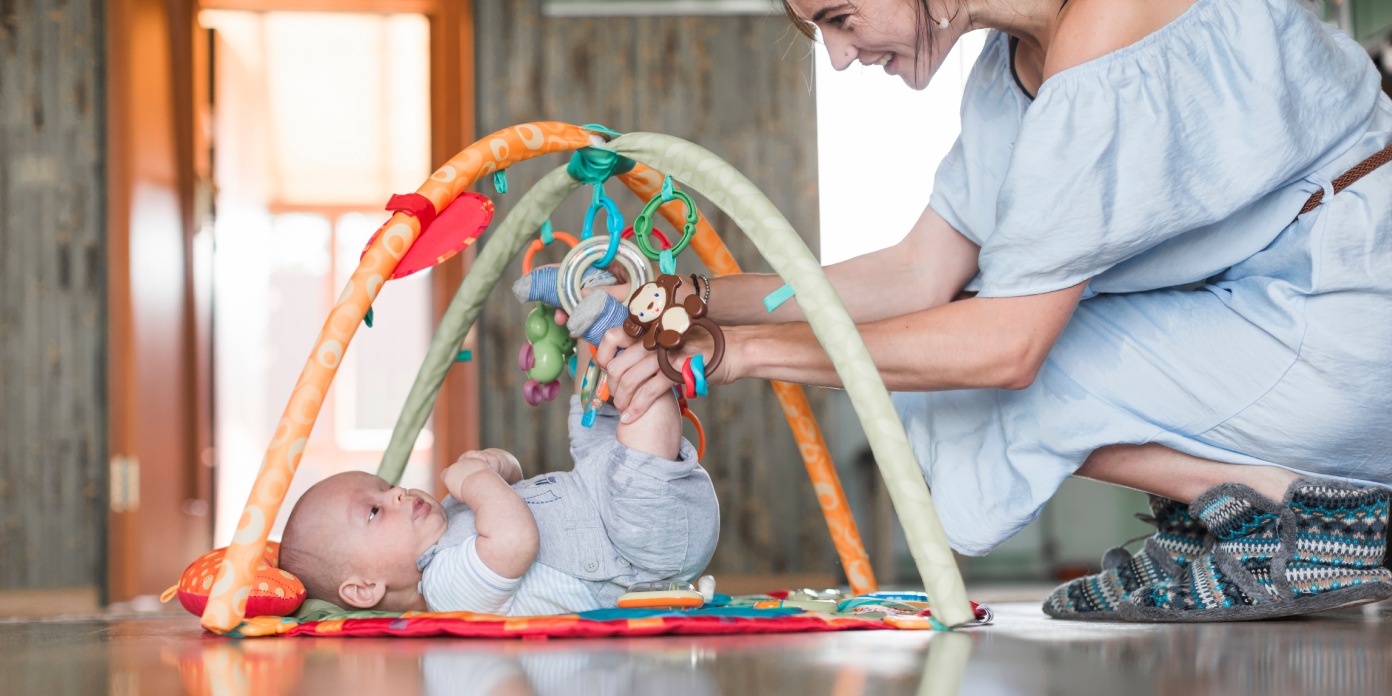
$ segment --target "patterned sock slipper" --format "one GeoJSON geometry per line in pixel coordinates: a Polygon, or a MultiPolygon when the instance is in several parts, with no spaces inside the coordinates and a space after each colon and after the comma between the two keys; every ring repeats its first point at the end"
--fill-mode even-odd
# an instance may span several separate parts
{"type": "Polygon", "coordinates": [[[1143,622],[1193,622],[1253,620],[1297,615],[1392,598],[1392,572],[1382,564],[1387,553],[1389,490],[1304,478],[1293,482],[1281,504],[1267,499],[1245,486],[1225,483],[1204,493],[1191,505],[1191,511],[1217,539],[1207,553],[1190,564],[1183,577],[1142,587],[1127,595],[1116,611],[1121,620],[1143,622]]]}
{"type": "Polygon", "coordinates": [[[1127,594],[1142,586],[1173,580],[1181,576],[1190,561],[1202,554],[1210,538],[1206,530],[1190,513],[1189,506],[1166,498],[1149,495],[1152,517],[1136,516],[1157,526],[1157,533],[1147,538],[1141,551],[1135,556],[1120,547],[1109,550],[1102,560],[1102,572],[1073,580],[1057,588],[1044,602],[1043,611],[1051,617],[1067,620],[1117,620],[1116,608],[1127,594]]]}

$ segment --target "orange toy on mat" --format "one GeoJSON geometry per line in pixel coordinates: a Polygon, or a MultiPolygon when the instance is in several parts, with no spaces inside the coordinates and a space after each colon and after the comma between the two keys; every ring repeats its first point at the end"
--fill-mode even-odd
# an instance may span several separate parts
{"type": "MultiPolygon", "coordinates": [[[[306,589],[298,578],[278,568],[279,543],[268,540],[262,557],[263,563],[257,566],[246,602],[246,616],[287,616],[297,610],[306,597],[306,589]]],[[[219,548],[206,553],[187,567],[177,585],[166,590],[160,600],[167,602],[176,594],[182,606],[192,614],[202,616],[219,567],[223,562],[226,548],[219,548]]]]}

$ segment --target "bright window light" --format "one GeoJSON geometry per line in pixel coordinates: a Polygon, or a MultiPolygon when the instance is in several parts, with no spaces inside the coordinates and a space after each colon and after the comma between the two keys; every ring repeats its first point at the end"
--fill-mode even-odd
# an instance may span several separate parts
{"type": "Polygon", "coordinates": [[[833,70],[824,45],[816,45],[816,76],[821,246],[822,263],[829,264],[890,246],[903,238],[926,206],[933,184],[933,173],[954,142],[960,130],[959,109],[964,83],[985,40],[985,32],[973,32],[960,39],[927,89],[914,92],[899,78],[885,74],[880,68],[854,64],[842,73],[833,70]]]}

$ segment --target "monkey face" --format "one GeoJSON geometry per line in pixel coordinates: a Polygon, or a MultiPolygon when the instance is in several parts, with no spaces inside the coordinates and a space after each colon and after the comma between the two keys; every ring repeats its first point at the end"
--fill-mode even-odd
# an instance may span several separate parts
{"type": "Polygon", "coordinates": [[[658,319],[669,304],[671,296],[668,290],[656,282],[649,282],[639,287],[633,294],[628,303],[628,308],[631,315],[639,324],[646,325],[658,319]]]}

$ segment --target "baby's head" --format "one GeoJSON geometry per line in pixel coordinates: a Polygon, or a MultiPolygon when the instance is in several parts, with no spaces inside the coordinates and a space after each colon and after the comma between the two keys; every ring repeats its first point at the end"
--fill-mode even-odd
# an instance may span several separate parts
{"type": "Polygon", "coordinates": [[[297,576],[306,586],[308,598],[321,599],[352,608],[397,611],[421,608],[417,588],[421,575],[416,565],[417,559],[439,541],[447,527],[447,518],[439,502],[424,491],[394,487],[381,478],[364,472],[345,472],[327,478],[311,487],[298,501],[288,520],[281,543],[280,567],[297,576]]]}

